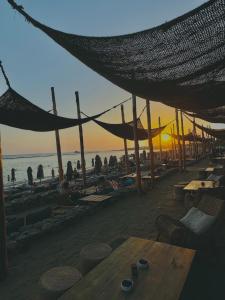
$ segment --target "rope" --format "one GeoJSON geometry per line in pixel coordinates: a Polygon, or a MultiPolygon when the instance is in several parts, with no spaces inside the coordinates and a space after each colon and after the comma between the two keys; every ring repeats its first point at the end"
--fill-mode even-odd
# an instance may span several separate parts
{"type": "MultiPolygon", "coordinates": [[[[129,97],[129,98],[124,100],[118,104],[104,111],[104,113],[106,113],[116,108],[124,103],[129,101],[130,99],[131,101],[131,97],[129,97]]],[[[87,117],[88,117],[86,114],[81,111],[81,115],[82,114],[87,117]]]]}
{"type": "Polygon", "coordinates": [[[5,72],[1,61],[0,62],[0,67],[5,80],[8,87],[9,88],[11,88],[10,83],[7,76],[5,72]]]}
{"type": "Polygon", "coordinates": [[[139,119],[140,119],[145,110],[147,106],[144,106],[144,107],[141,112],[138,118],[139,119]]]}

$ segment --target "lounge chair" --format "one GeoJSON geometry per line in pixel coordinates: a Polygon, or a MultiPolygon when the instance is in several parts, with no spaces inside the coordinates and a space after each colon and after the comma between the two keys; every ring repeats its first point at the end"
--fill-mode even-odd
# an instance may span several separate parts
{"type": "Polygon", "coordinates": [[[203,194],[201,199],[196,207],[193,206],[182,219],[178,220],[174,219],[167,215],[159,215],[155,222],[158,232],[157,240],[158,240],[184,247],[199,249],[209,246],[212,241],[216,236],[216,232],[219,228],[223,219],[224,212],[225,208],[225,201],[206,194],[203,194]]]}

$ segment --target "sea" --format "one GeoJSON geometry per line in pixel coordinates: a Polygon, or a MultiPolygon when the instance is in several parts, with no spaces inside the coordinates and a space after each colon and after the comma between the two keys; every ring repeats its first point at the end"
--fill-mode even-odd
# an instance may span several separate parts
{"type": "MultiPolygon", "coordinates": [[[[50,153],[40,154],[36,154],[4,155],[3,158],[3,175],[4,185],[7,186],[16,185],[20,184],[27,183],[27,169],[30,165],[33,171],[33,175],[34,181],[36,178],[38,165],[41,164],[43,165],[45,179],[51,178],[51,171],[53,167],[56,176],[58,173],[58,166],[57,157],[56,153],[50,153]],[[12,167],[15,171],[16,182],[14,183],[8,180],[8,174],[10,177],[12,167]]],[[[118,160],[123,154],[124,156],[124,151],[120,150],[115,150],[113,151],[107,151],[85,152],[86,168],[88,169],[92,167],[91,163],[93,158],[98,154],[102,159],[102,163],[106,156],[108,160],[111,155],[117,156],[118,160]]],[[[75,153],[69,152],[71,153],[63,153],[62,156],[64,171],[66,171],[66,166],[68,161],[71,161],[73,168],[75,168],[78,160],[80,160],[80,153],[74,152],[75,153]]]]}

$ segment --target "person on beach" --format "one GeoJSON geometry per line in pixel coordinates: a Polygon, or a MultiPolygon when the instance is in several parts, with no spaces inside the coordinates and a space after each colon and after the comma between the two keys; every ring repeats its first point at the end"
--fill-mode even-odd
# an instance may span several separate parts
{"type": "Polygon", "coordinates": [[[10,182],[10,175],[8,175],[8,176],[7,179],[8,177],[8,182],[10,182]]]}
{"type": "Polygon", "coordinates": [[[97,174],[101,173],[102,165],[102,161],[100,156],[98,155],[96,155],[95,160],[95,173],[97,174]]]}
{"type": "Polygon", "coordinates": [[[33,181],[32,168],[29,166],[27,169],[28,184],[32,186],[33,185],[33,181]]]}
{"type": "Polygon", "coordinates": [[[98,180],[96,189],[97,193],[98,194],[102,194],[109,193],[113,191],[113,188],[111,182],[107,180],[106,179],[104,176],[100,176],[98,180]]]}
{"type": "Polygon", "coordinates": [[[81,168],[81,164],[79,159],[77,162],[77,170],[80,170],[81,168]]]}
{"type": "Polygon", "coordinates": [[[52,178],[55,178],[55,172],[53,168],[52,168],[51,172],[52,178]]]}

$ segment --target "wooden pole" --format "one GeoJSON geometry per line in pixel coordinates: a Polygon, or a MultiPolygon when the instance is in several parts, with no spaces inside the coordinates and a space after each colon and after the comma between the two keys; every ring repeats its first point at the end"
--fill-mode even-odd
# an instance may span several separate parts
{"type": "Polygon", "coordinates": [[[172,156],[173,161],[175,158],[174,146],[173,133],[172,128],[170,128],[171,138],[171,142],[172,156]]]}
{"type": "Polygon", "coordinates": [[[180,138],[179,121],[178,110],[179,109],[175,109],[176,123],[177,130],[177,134],[178,150],[179,164],[179,168],[181,171],[182,167],[182,152],[180,138]]]}
{"type": "Polygon", "coordinates": [[[1,136],[0,138],[0,280],[4,280],[5,279],[8,272],[8,266],[7,247],[7,242],[6,225],[5,206],[4,199],[4,195],[3,176],[2,155],[1,144],[1,136]]]}
{"type": "MultiPolygon", "coordinates": [[[[57,153],[58,164],[59,176],[59,181],[62,182],[64,178],[63,165],[62,161],[61,146],[60,139],[59,130],[55,130],[56,145],[57,153]]],[[[53,112],[57,117],[57,110],[56,105],[55,94],[54,87],[51,87],[51,91],[53,107],[53,112]]]]}
{"type": "Polygon", "coordinates": [[[195,122],[195,118],[193,118],[193,130],[194,144],[194,156],[196,160],[197,158],[197,152],[196,137],[196,129],[195,122]]]}
{"type": "MultiPolygon", "coordinates": [[[[162,163],[162,145],[161,136],[161,132],[159,135],[159,141],[160,155],[160,160],[162,163]]],[[[158,120],[158,126],[161,127],[161,120],[159,115],[158,120]]]]}
{"type": "Polygon", "coordinates": [[[135,152],[136,168],[136,181],[138,193],[141,193],[142,189],[141,182],[141,174],[140,165],[139,150],[139,146],[137,132],[137,118],[136,101],[136,96],[134,95],[132,95],[133,113],[133,119],[134,127],[133,125],[134,139],[135,152]]]}
{"type": "MultiPolygon", "coordinates": [[[[85,186],[86,182],[86,169],[85,162],[84,149],[83,132],[82,125],[79,125],[79,131],[80,143],[81,161],[82,173],[83,179],[83,183],[85,186]]],[[[79,93],[77,90],[75,93],[77,108],[77,114],[79,121],[81,118],[80,106],[79,99],[79,93]]]]}
{"type": "Polygon", "coordinates": [[[181,125],[182,139],[182,150],[183,154],[182,152],[183,156],[182,154],[183,160],[183,168],[185,171],[186,163],[186,147],[185,143],[184,130],[183,114],[182,110],[180,110],[181,125]]]}
{"type": "Polygon", "coordinates": [[[148,133],[148,142],[150,157],[150,171],[152,184],[154,181],[154,153],[152,137],[151,130],[152,132],[151,122],[151,118],[150,101],[148,100],[146,100],[146,111],[147,115],[148,133]]]}
{"type": "MultiPolygon", "coordinates": [[[[124,145],[125,159],[125,163],[126,171],[127,175],[129,173],[128,158],[128,150],[127,145],[127,141],[124,137],[124,145]]],[[[121,113],[122,119],[122,123],[125,124],[125,120],[124,109],[123,103],[121,106],[121,113]]]]}
{"type": "MultiPolygon", "coordinates": [[[[173,137],[174,149],[175,153],[174,151],[175,155],[175,159],[177,159],[177,152],[176,141],[175,137],[173,137]]],[[[173,123],[173,135],[175,135],[175,126],[173,123]]]]}

